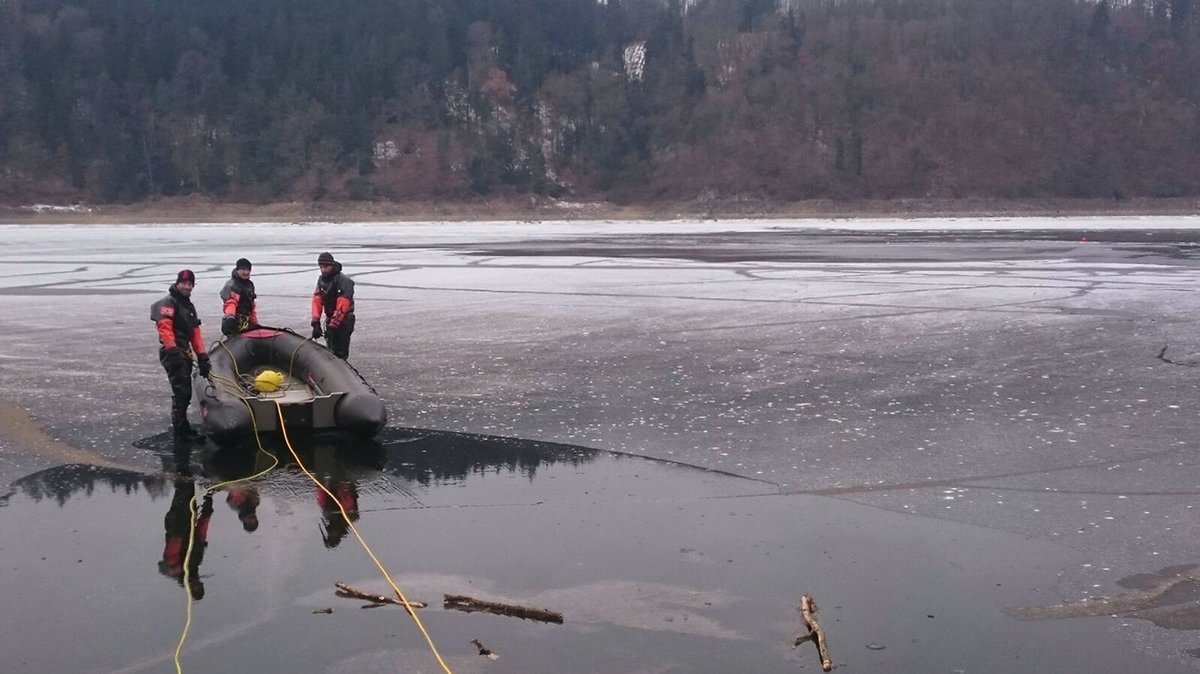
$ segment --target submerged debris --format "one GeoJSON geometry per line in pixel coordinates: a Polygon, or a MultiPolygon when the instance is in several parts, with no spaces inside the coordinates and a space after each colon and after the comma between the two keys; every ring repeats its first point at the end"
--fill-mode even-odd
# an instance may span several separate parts
{"type": "Polygon", "coordinates": [[[478,650],[478,654],[493,660],[499,659],[499,655],[487,648],[477,639],[474,639],[470,641],[478,650]]]}
{"type": "Polygon", "coordinates": [[[334,609],[329,607],[323,608],[315,609],[311,612],[314,614],[333,614],[334,609]]]}
{"type": "Polygon", "coordinates": [[[444,595],[444,608],[458,610],[466,612],[483,612],[551,623],[561,624],[565,621],[561,613],[544,609],[534,608],[484,601],[461,595],[444,595]]]}

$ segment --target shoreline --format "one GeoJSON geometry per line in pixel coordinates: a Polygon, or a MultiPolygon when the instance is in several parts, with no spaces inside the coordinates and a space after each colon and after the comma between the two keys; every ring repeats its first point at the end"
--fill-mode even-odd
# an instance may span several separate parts
{"type": "Polygon", "coordinates": [[[865,219],[874,218],[1039,217],[1126,216],[1200,216],[1200,198],[1105,200],[1074,200],[920,199],[782,202],[740,200],[624,205],[601,202],[570,202],[539,198],[515,198],[446,202],[281,202],[266,204],[225,203],[183,197],[130,204],[66,204],[0,205],[0,225],[69,224],[160,224],[262,222],[298,223],[313,222],[461,222],[466,221],[517,222],[606,220],[629,221],[795,219],[865,219]]]}

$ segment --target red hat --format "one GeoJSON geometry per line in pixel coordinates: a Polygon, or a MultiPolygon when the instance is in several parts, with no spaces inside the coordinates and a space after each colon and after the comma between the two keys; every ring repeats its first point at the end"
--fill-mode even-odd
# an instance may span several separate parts
{"type": "Polygon", "coordinates": [[[178,274],[175,283],[188,282],[195,284],[195,274],[189,269],[184,268],[178,274]]]}

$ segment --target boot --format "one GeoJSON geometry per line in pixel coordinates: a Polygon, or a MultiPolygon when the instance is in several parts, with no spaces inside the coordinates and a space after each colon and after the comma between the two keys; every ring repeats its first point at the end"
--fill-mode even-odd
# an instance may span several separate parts
{"type": "Polygon", "coordinates": [[[189,422],[184,414],[173,413],[172,423],[174,435],[176,439],[193,441],[204,441],[204,436],[192,429],[189,422]]]}

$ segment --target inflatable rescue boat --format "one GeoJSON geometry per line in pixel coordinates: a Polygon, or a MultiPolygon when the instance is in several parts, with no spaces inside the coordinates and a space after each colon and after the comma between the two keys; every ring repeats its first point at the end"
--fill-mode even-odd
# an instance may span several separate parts
{"type": "Polygon", "coordinates": [[[280,410],[289,434],[331,430],[345,431],[364,438],[374,437],[387,423],[386,407],[378,395],[353,367],[320,344],[287,329],[261,327],[222,339],[210,348],[211,372],[208,379],[194,378],[195,397],[199,404],[205,433],[219,444],[234,444],[260,433],[278,431],[280,410]]]}

